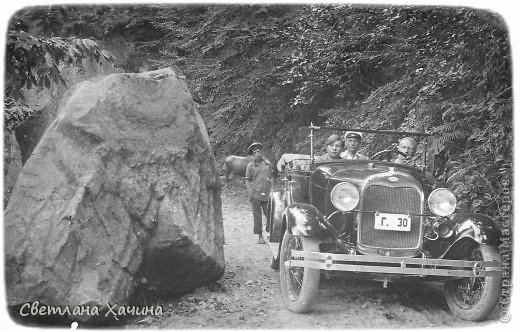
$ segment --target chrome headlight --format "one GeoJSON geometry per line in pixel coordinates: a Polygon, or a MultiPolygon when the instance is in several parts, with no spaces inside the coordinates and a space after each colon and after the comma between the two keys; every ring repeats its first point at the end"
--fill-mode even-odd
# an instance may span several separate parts
{"type": "Polygon", "coordinates": [[[428,204],[431,211],[435,214],[439,216],[447,216],[453,213],[456,207],[457,200],[454,194],[449,190],[445,188],[438,188],[433,191],[429,196],[428,200],[428,204]]]}
{"type": "Polygon", "coordinates": [[[335,208],[341,211],[349,211],[354,209],[358,205],[359,199],[359,193],[355,185],[347,182],[337,184],[332,190],[331,193],[331,201],[335,208]]]}

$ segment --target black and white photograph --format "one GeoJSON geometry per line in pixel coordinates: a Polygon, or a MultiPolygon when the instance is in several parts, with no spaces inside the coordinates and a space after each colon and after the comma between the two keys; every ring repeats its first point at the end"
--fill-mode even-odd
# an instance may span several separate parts
{"type": "Polygon", "coordinates": [[[12,328],[225,330],[378,329],[510,329],[518,313],[513,311],[513,50],[511,22],[491,6],[426,2],[271,2],[43,3],[13,6],[4,14],[3,221],[2,323],[12,328]]]}

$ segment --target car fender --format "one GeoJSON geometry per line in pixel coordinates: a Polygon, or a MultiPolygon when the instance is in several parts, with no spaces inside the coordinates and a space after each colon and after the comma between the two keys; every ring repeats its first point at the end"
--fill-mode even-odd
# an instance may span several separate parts
{"type": "Polygon", "coordinates": [[[320,238],[324,235],[324,226],[325,216],[312,205],[303,203],[293,203],[287,207],[284,213],[284,222],[286,223],[286,227],[290,230],[291,234],[320,238]]]}
{"type": "Polygon", "coordinates": [[[500,235],[500,230],[491,217],[483,214],[472,213],[470,214],[464,214],[457,216],[452,220],[453,226],[453,233],[448,240],[447,247],[442,254],[441,257],[447,256],[451,256],[451,254],[456,252],[458,247],[468,240],[471,240],[477,243],[498,246],[500,235]]]}
{"type": "Polygon", "coordinates": [[[287,206],[287,201],[284,189],[276,189],[271,191],[269,199],[268,208],[267,229],[270,234],[270,242],[281,242],[283,234],[282,231],[282,223],[284,212],[287,206]]]}

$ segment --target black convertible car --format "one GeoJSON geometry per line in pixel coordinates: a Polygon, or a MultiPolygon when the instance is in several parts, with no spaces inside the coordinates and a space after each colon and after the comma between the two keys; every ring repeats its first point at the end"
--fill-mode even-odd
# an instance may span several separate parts
{"type": "MultiPolygon", "coordinates": [[[[412,167],[391,162],[391,156],[401,153],[391,148],[376,153],[368,160],[343,160],[319,162],[314,159],[314,137],[318,131],[327,130],[342,131],[351,130],[395,137],[414,136],[427,141],[429,134],[391,131],[317,127],[310,125],[310,155],[287,154],[281,159],[284,170],[283,188],[271,190],[267,224],[269,235],[268,242],[273,253],[272,268],[279,269],[283,302],[290,311],[301,313],[310,310],[319,285],[320,271],[343,271],[346,277],[364,277],[382,281],[385,288],[388,282],[411,280],[444,281],[446,301],[453,312],[466,320],[484,320],[497,303],[501,286],[501,260],[498,248],[499,230],[489,216],[473,213],[455,214],[457,201],[455,195],[446,188],[435,188],[425,167],[412,167]]],[[[427,159],[425,155],[420,158],[426,166],[427,159]]],[[[425,146],[422,153],[427,154],[425,146]]]]}

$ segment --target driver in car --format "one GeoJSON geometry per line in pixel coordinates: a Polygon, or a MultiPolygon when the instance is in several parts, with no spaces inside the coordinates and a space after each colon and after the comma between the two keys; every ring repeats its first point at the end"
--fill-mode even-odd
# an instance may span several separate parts
{"type": "Polygon", "coordinates": [[[410,137],[405,137],[399,140],[398,148],[396,149],[405,155],[399,154],[393,162],[399,164],[404,164],[409,166],[418,167],[415,162],[412,158],[414,157],[416,151],[417,145],[416,141],[410,137]]]}
{"type": "Polygon", "coordinates": [[[362,133],[358,132],[351,131],[347,131],[344,136],[345,140],[346,150],[340,154],[341,158],[349,160],[368,160],[369,158],[359,153],[358,152],[361,142],[362,137],[362,133]]]}

